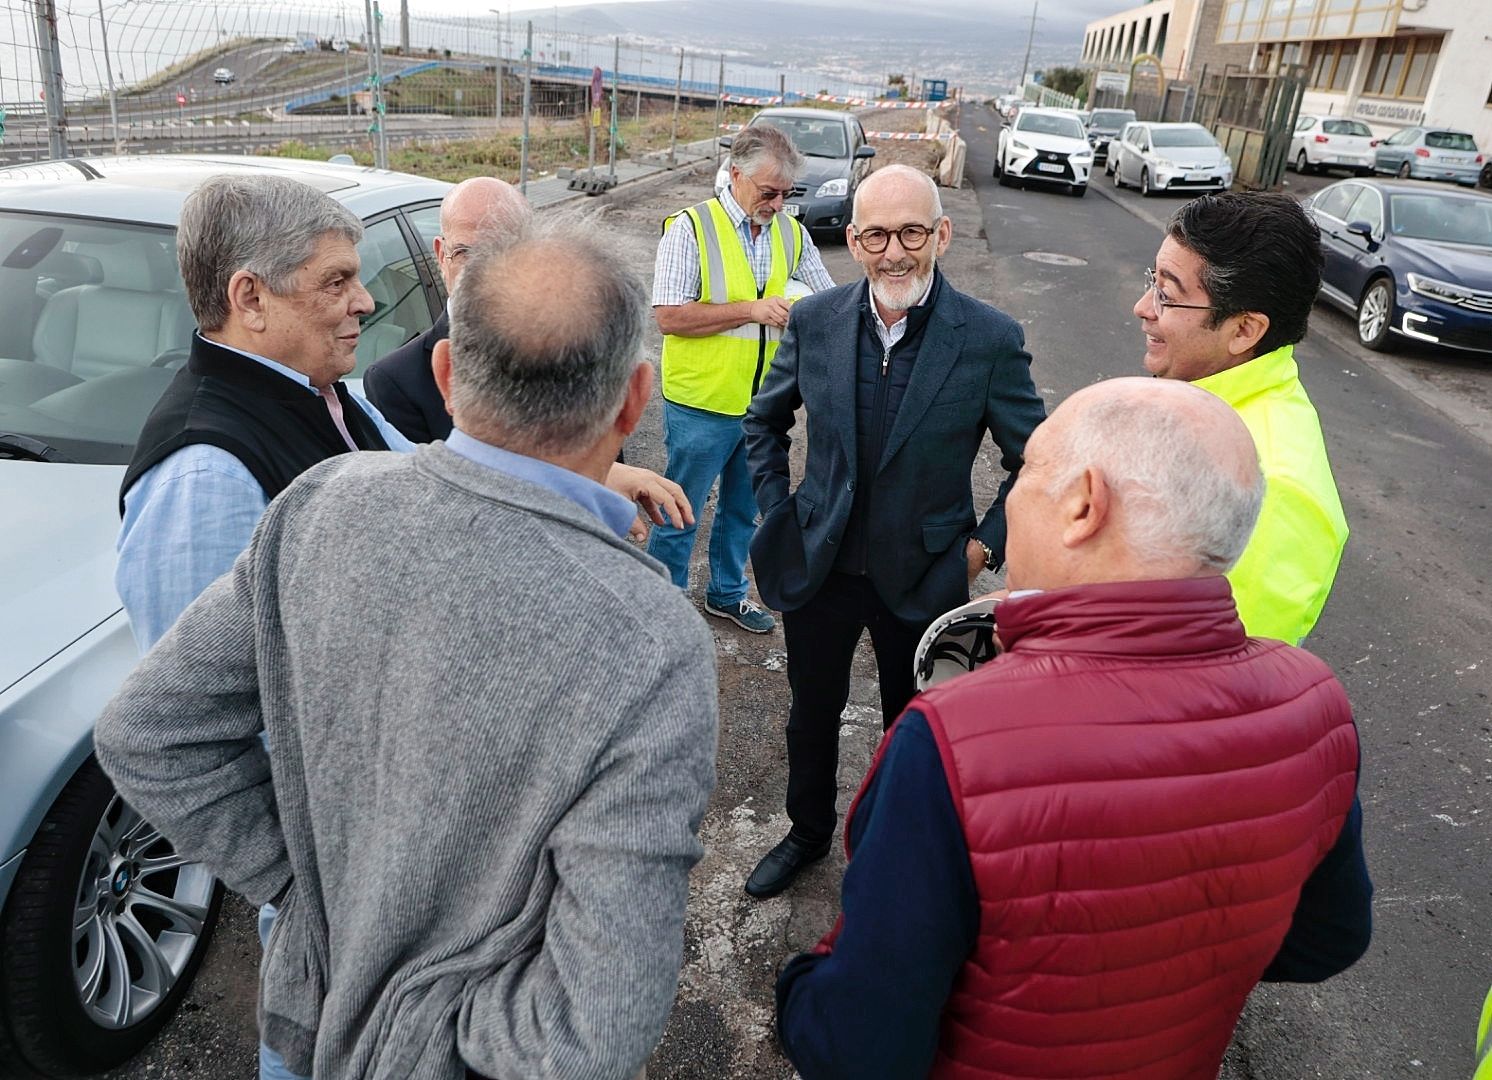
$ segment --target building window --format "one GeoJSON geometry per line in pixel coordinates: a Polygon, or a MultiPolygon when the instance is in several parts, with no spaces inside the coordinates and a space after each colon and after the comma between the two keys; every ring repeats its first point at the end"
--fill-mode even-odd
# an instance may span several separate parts
{"type": "Polygon", "coordinates": [[[1399,0],[1225,0],[1217,38],[1218,43],[1249,43],[1290,40],[1327,40],[1335,38],[1383,36],[1394,32],[1398,24],[1399,0]]]}
{"type": "Polygon", "coordinates": [[[1365,95],[1423,101],[1438,58],[1442,38],[1422,36],[1385,39],[1376,43],[1363,90],[1365,95]]]}
{"type": "Polygon", "coordinates": [[[1311,89],[1325,91],[1346,91],[1358,53],[1359,43],[1354,40],[1317,43],[1312,49],[1309,84],[1311,89]]]}

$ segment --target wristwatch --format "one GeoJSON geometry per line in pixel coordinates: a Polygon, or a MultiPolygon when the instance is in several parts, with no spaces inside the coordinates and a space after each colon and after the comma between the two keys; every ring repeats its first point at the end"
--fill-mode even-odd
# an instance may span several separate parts
{"type": "Polygon", "coordinates": [[[994,559],[992,549],[977,537],[970,537],[977,543],[984,553],[985,559],[984,569],[994,569],[994,559]]]}

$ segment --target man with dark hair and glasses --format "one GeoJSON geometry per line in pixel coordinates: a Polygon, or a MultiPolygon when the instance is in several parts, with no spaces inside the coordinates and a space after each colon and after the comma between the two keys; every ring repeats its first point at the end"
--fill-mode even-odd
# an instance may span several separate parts
{"type": "Polygon", "coordinates": [[[1320,279],[1323,260],[1318,227],[1295,199],[1284,195],[1227,193],[1194,199],[1175,211],[1153,266],[1145,271],[1146,289],[1133,309],[1145,335],[1144,367],[1154,376],[1189,381],[1227,401],[1240,415],[1255,440],[1267,487],[1257,526],[1242,557],[1228,574],[1241,618],[1249,634],[1299,644],[1315,624],[1329,595],[1349,532],[1325,448],[1318,416],[1299,378],[1292,347],[1303,338],[1320,279]]]}
{"type": "MultiPolygon", "coordinates": [[[[794,306],[775,363],[745,417],[746,446],[762,520],[750,549],[762,599],[783,614],[792,702],[787,724],[789,834],[760,861],[745,888],[759,899],[784,891],[805,866],[826,855],[835,829],[839,730],[856,642],[868,628],[876,654],[883,721],[888,727],[914,694],[913,657],[922,632],[936,616],[968,601],[969,585],[980,570],[1001,564],[1005,545],[1004,498],[1020,466],[1027,437],[1046,414],[1031,378],[1022,330],[1010,317],[954,289],[936,267],[952,236],[934,181],[910,167],[894,165],[875,171],[858,189],[846,239],[867,280],[804,299],[794,306]],[[987,431],[999,446],[1007,476],[990,506],[976,514],[970,473],[987,431]],[[800,404],[808,415],[806,467],[796,491],[789,478],[790,433],[800,404]]],[[[914,844],[916,823],[908,821],[906,841],[914,844]]]]}
{"type": "MultiPolygon", "coordinates": [[[[730,148],[729,185],[714,198],[666,217],[657,251],[652,298],[656,321],[664,337],[660,369],[668,479],[678,483],[692,505],[701,507],[718,478],[719,491],[711,530],[704,611],[763,635],[776,627],[772,616],[749,598],[746,566],[756,515],[742,434],[742,417],[774,359],[792,297],[834,287],[809,234],[784,208],[805,158],[784,133],[767,123],[756,123],[737,134],[730,148]]],[[[654,528],[647,551],[667,567],[675,584],[686,591],[697,526],[692,521],[682,527],[654,528]]]]}

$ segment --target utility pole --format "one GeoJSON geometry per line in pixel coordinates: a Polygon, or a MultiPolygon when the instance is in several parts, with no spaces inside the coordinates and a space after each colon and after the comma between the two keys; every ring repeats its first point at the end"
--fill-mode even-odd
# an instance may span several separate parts
{"type": "Polygon", "coordinates": [[[616,160],[618,129],[618,99],[620,91],[619,79],[620,55],[620,38],[616,37],[614,47],[613,80],[610,114],[609,175],[612,187],[616,181],[616,160]]]}
{"type": "Polygon", "coordinates": [[[496,96],[495,116],[499,135],[501,130],[503,115],[503,94],[504,90],[503,67],[504,48],[503,43],[503,28],[502,13],[500,9],[494,8],[487,10],[497,16],[497,24],[498,32],[496,50],[496,96]]]}
{"type": "Polygon", "coordinates": [[[378,0],[364,0],[368,24],[370,77],[373,120],[370,133],[376,135],[374,147],[376,168],[384,169],[388,168],[385,116],[386,109],[383,92],[381,42],[381,13],[378,0]]]}
{"type": "Polygon", "coordinates": [[[407,56],[410,51],[410,32],[408,0],[401,0],[400,11],[400,44],[402,54],[407,56]]]}
{"type": "Polygon", "coordinates": [[[720,58],[715,119],[716,160],[718,165],[721,150],[720,143],[720,136],[723,102],[725,87],[725,57],[722,53],[720,58]]]}
{"type": "Polygon", "coordinates": [[[532,66],[533,23],[531,19],[527,23],[527,35],[524,53],[525,69],[523,91],[523,104],[520,164],[520,192],[526,196],[527,192],[528,165],[529,155],[532,66]]]}
{"type": "Polygon", "coordinates": [[[1033,0],[1033,5],[1026,49],[1023,61],[1023,68],[1018,91],[1023,95],[1028,73],[1030,56],[1034,39],[1034,33],[1037,16],[1037,11],[1039,4],[1039,0],[1033,0]]]}
{"type": "Polygon", "coordinates": [[[670,167],[676,166],[677,129],[680,105],[680,98],[685,58],[684,50],[680,47],[678,70],[675,88],[670,153],[670,167]]]}
{"type": "Polygon", "coordinates": [[[55,0],[35,0],[35,17],[44,86],[45,104],[48,121],[49,151],[51,159],[60,160],[69,156],[62,70],[57,32],[55,0]]]}
{"type": "Polygon", "coordinates": [[[122,152],[119,134],[116,95],[109,54],[107,27],[103,6],[103,0],[99,0],[98,7],[102,33],[103,51],[108,89],[113,145],[114,152],[118,154],[122,152]]]}

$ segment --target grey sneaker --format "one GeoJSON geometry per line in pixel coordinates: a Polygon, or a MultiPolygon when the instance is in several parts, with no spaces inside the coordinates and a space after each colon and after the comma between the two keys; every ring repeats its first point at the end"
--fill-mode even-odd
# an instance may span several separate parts
{"type": "Polygon", "coordinates": [[[704,607],[706,613],[732,621],[746,631],[757,634],[767,634],[775,629],[775,620],[772,615],[749,599],[744,598],[737,604],[730,604],[718,606],[707,600],[704,607]]]}

